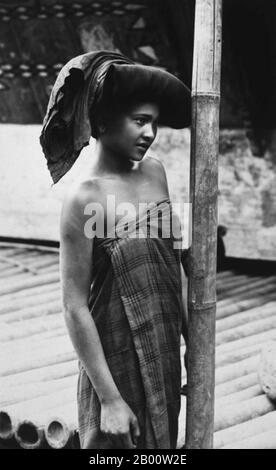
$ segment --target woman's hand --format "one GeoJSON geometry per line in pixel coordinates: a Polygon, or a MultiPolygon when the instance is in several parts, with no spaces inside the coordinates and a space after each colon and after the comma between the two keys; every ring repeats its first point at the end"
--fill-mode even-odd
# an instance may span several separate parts
{"type": "Polygon", "coordinates": [[[140,431],[138,421],[135,415],[125,401],[121,398],[117,398],[109,402],[105,402],[101,404],[101,432],[105,434],[111,442],[114,448],[123,449],[131,449],[136,448],[138,439],[140,435],[140,431]]]}

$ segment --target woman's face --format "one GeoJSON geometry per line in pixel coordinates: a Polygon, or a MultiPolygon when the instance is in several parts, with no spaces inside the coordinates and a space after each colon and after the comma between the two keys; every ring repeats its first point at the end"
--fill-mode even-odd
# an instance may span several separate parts
{"type": "Polygon", "coordinates": [[[115,114],[106,125],[104,131],[100,137],[103,146],[120,158],[130,159],[136,161],[141,161],[146,152],[154,140],[157,133],[157,125],[159,114],[159,108],[157,104],[151,103],[143,103],[133,105],[125,110],[124,112],[115,114]]]}

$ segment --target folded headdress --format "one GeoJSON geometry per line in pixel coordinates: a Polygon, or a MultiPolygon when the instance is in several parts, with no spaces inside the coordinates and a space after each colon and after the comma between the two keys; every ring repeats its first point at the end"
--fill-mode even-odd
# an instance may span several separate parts
{"type": "Polygon", "coordinates": [[[139,65],[121,54],[108,51],[98,51],[84,54],[70,60],[61,70],[53,87],[47,109],[40,138],[40,142],[54,183],[58,182],[61,177],[70,169],[78,157],[83,147],[89,144],[94,114],[107,93],[110,100],[122,100],[126,102],[133,99],[157,102],[160,108],[159,124],[179,129],[188,126],[190,122],[190,90],[177,78],[173,75],[156,67],[139,65]]]}

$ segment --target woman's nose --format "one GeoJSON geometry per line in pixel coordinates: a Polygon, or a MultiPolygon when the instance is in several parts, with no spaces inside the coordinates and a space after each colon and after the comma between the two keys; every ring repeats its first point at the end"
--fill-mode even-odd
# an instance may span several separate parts
{"type": "Polygon", "coordinates": [[[144,127],[144,133],[143,131],[144,136],[150,140],[154,139],[156,135],[156,130],[152,123],[147,123],[144,127]]]}

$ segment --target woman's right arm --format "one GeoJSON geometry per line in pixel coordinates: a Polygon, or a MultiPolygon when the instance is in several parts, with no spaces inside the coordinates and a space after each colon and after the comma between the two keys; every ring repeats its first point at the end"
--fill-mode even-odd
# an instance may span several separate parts
{"type": "Polygon", "coordinates": [[[122,448],[129,448],[134,447],[132,441],[135,441],[139,434],[138,422],[134,414],[122,398],[109,369],[96,326],[88,308],[88,300],[91,283],[93,239],[86,237],[84,229],[88,216],[84,215],[84,209],[87,203],[92,202],[93,196],[93,189],[90,185],[84,184],[76,191],[65,199],[61,215],[60,230],[60,263],[63,307],[66,323],[71,340],[79,358],[83,364],[90,380],[97,394],[101,404],[101,431],[105,433],[122,448]]]}

